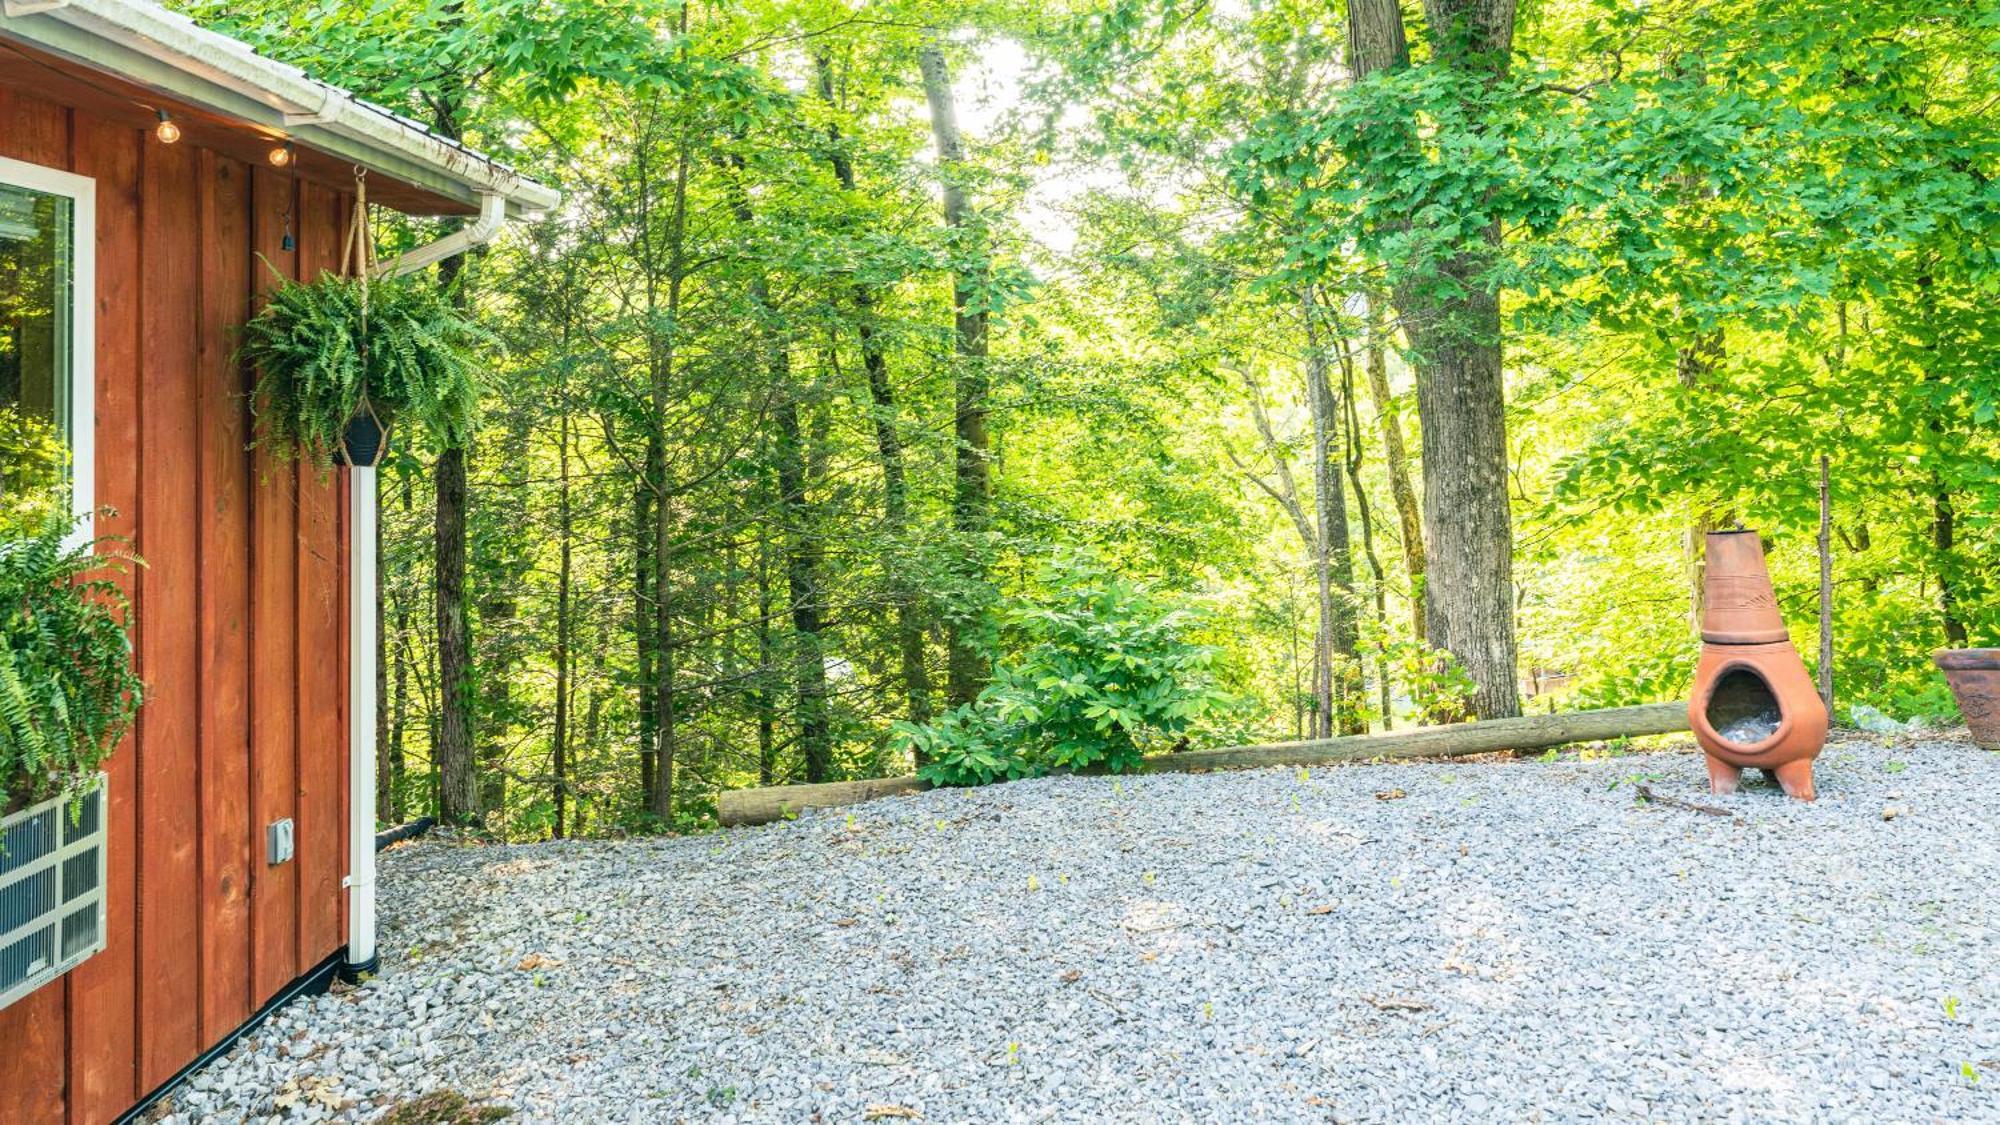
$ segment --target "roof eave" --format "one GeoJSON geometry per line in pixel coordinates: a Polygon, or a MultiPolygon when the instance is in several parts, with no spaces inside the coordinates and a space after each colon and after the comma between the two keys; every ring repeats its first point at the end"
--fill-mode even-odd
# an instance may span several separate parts
{"type": "Polygon", "coordinates": [[[0,34],[227,116],[477,209],[483,196],[504,197],[510,217],[528,217],[553,209],[560,201],[559,193],[501,164],[283,63],[261,56],[243,44],[149,3],[113,0],[0,0],[0,34]]]}

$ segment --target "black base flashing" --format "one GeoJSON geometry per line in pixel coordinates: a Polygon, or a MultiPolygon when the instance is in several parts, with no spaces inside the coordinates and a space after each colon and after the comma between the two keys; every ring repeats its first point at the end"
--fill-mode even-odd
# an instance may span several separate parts
{"type": "Polygon", "coordinates": [[[246,1021],[177,1072],[117,1118],[116,1125],[136,1122],[157,1103],[169,1095],[192,1074],[228,1052],[244,1037],[293,1000],[303,996],[315,996],[325,993],[345,961],[345,948],[326,958],[305,974],[291,982],[246,1021]]]}

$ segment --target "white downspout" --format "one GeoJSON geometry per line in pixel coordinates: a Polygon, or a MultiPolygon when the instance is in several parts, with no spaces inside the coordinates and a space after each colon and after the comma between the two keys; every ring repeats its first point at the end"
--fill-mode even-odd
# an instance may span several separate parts
{"type": "MultiPolygon", "coordinates": [[[[379,968],[376,928],[376,870],[378,597],[378,526],[377,471],[374,466],[349,465],[350,586],[349,591],[349,782],[350,818],[348,942],[344,974],[352,981],[379,968]]],[[[390,277],[410,273],[491,241],[506,224],[505,198],[497,194],[484,194],[479,219],[450,235],[410,251],[378,271],[390,277]]]]}
{"type": "Polygon", "coordinates": [[[349,465],[350,588],[349,663],[350,770],[349,775],[350,829],[348,940],[344,974],[351,980],[376,971],[379,966],[376,944],[375,849],[377,789],[376,765],[378,617],[377,552],[377,469],[373,466],[349,465]]]}
{"type": "Polygon", "coordinates": [[[471,249],[491,242],[506,224],[506,199],[496,192],[481,195],[479,215],[473,222],[433,242],[417,247],[382,265],[378,271],[382,276],[396,277],[412,273],[471,249]]]}

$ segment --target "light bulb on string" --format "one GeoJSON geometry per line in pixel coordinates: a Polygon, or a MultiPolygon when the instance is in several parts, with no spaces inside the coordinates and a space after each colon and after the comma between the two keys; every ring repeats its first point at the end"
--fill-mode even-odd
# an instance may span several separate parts
{"type": "Polygon", "coordinates": [[[155,137],[163,144],[171,145],[177,142],[182,136],[182,132],[178,124],[173,121],[167,111],[162,109],[157,111],[158,120],[154,130],[155,137]]]}
{"type": "Polygon", "coordinates": [[[271,149],[268,154],[268,161],[272,166],[282,168],[291,164],[294,158],[291,141],[287,140],[282,144],[271,149]]]}

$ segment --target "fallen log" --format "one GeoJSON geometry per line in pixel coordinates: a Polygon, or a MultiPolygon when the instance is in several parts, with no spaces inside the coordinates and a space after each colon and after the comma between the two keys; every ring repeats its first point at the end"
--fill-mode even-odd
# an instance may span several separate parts
{"type": "Polygon", "coordinates": [[[893,795],[919,791],[929,787],[915,776],[900,777],[723,791],[718,800],[717,820],[724,826],[764,824],[779,820],[806,809],[844,806],[893,795]]]}
{"type": "MultiPolygon", "coordinates": [[[[1144,759],[1144,772],[1196,772],[1224,769],[1306,766],[1355,761],[1442,758],[1494,752],[1544,749],[1570,743],[1673,733],[1689,729],[1685,703],[1668,703],[1599,710],[1536,715],[1305,741],[1152,755],[1144,759]]],[[[919,778],[907,777],[724,791],[718,801],[718,821],[725,826],[764,824],[808,808],[837,807],[928,788],[919,778]]]]}
{"type": "Polygon", "coordinates": [[[1308,766],[1335,762],[1450,757],[1494,752],[1544,749],[1571,743],[1682,732],[1689,729],[1685,703],[1662,703],[1610,709],[1544,714],[1285,743],[1191,751],[1146,757],[1145,772],[1186,772],[1219,769],[1308,766]]]}

